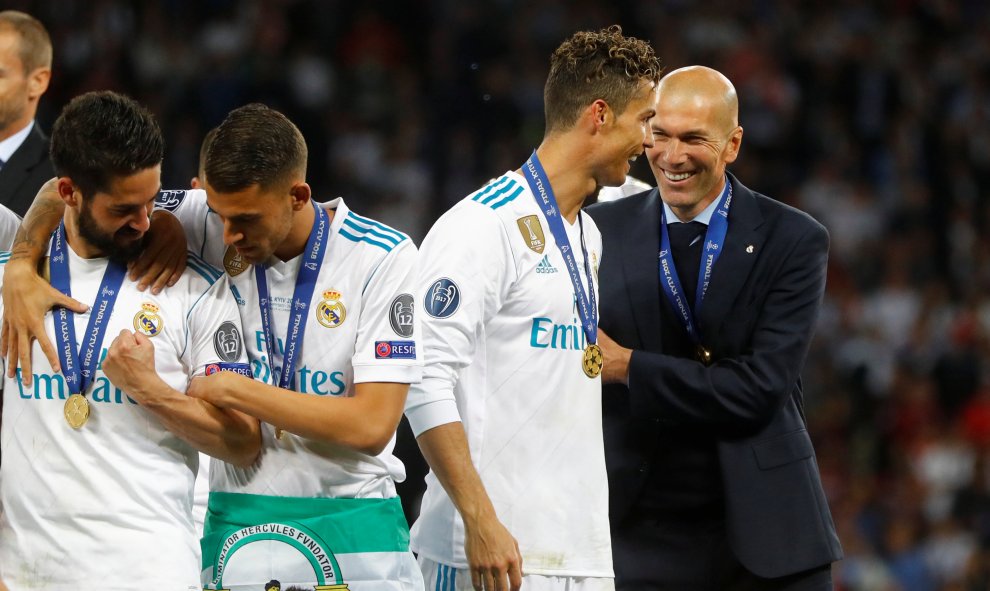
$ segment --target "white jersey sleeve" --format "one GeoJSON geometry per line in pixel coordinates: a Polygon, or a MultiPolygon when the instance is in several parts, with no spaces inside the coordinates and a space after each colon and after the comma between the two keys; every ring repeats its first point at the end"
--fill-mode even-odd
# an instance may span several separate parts
{"type": "Polygon", "coordinates": [[[155,210],[168,211],[178,219],[186,233],[187,247],[190,252],[194,253],[216,268],[223,268],[223,257],[226,247],[223,243],[222,232],[217,232],[218,216],[207,206],[206,193],[202,190],[162,190],[155,198],[155,210]]]}
{"type": "Polygon", "coordinates": [[[5,251],[11,248],[17,230],[21,222],[21,218],[15,213],[0,203],[0,251],[5,251]]]}
{"type": "Polygon", "coordinates": [[[362,294],[363,301],[352,361],[355,383],[370,382],[385,382],[408,383],[418,382],[421,377],[421,353],[415,345],[415,337],[420,334],[419,315],[414,313],[414,294],[417,275],[417,250],[411,240],[405,240],[392,250],[374,271],[362,294]]]}
{"type": "Polygon", "coordinates": [[[190,253],[187,260],[187,266],[212,284],[193,304],[187,315],[188,328],[186,350],[191,375],[204,375],[209,364],[243,364],[245,375],[249,375],[247,353],[244,345],[242,323],[231,289],[230,279],[225,273],[207,264],[197,255],[190,253]]]}
{"type": "Polygon", "coordinates": [[[460,420],[453,391],[460,370],[473,359],[477,348],[485,346],[485,323],[501,309],[516,274],[504,228],[497,216],[489,207],[467,200],[458,204],[438,220],[424,241],[420,251],[420,278],[417,300],[423,307],[422,335],[424,366],[422,383],[412,386],[407,400],[406,414],[415,435],[440,425],[460,420]]]}

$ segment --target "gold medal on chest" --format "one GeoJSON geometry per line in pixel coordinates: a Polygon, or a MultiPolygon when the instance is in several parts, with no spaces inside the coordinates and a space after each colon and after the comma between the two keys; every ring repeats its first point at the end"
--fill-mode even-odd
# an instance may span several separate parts
{"type": "Polygon", "coordinates": [[[585,348],[582,360],[582,368],[585,374],[590,378],[596,378],[601,374],[604,362],[603,353],[600,347],[596,344],[590,344],[585,348]]]}
{"type": "Polygon", "coordinates": [[[79,429],[87,422],[90,415],[90,405],[88,399],[80,394],[71,394],[66,401],[63,409],[64,417],[68,425],[74,429],[79,429]]]}

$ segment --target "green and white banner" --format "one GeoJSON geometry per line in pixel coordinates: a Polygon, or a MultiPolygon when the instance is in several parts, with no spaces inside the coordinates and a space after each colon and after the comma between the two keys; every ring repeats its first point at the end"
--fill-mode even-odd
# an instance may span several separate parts
{"type": "Polygon", "coordinates": [[[409,547],[409,533],[399,499],[344,499],[280,497],[212,492],[210,496],[202,541],[203,568],[201,578],[205,590],[255,591],[324,591],[419,590],[423,588],[421,575],[409,547]]]}

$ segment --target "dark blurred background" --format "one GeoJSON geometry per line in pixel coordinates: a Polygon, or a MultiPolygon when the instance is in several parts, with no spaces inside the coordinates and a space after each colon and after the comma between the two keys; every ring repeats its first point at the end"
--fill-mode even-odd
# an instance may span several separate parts
{"type": "MultiPolygon", "coordinates": [[[[184,188],[195,173],[201,137],[233,107],[259,100],[283,111],[302,129],[310,148],[309,180],[321,200],[343,195],[353,209],[396,226],[419,241],[439,213],[489,178],[518,167],[543,136],[542,89],[551,50],[574,31],[621,23],[626,33],[651,40],[668,70],[688,64],[705,64],[723,71],[738,87],[745,134],[741,157],[731,169],[750,187],[811,212],[830,229],[832,240],[828,289],[820,327],[804,372],[809,419],[826,487],[847,556],[835,572],[840,590],[990,590],[990,389],[987,334],[990,329],[990,201],[986,187],[990,178],[990,3],[979,1],[810,2],[785,0],[688,2],[684,0],[603,1],[503,0],[482,3],[452,1],[152,0],[5,1],[5,8],[21,9],[41,19],[52,35],[56,55],[52,83],[40,106],[39,120],[46,131],[69,98],[87,90],[112,89],[129,93],[156,113],[168,140],[163,182],[166,188],[184,188]]],[[[410,468],[410,479],[401,491],[413,516],[424,465],[406,432],[398,449],[410,468]]],[[[642,158],[634,174],[654,184],[642,158]]]]}

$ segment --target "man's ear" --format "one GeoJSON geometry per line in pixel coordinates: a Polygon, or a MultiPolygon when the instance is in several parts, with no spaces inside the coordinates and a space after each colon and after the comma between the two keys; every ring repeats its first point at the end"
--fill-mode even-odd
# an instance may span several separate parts
{"type": "Polygon", "coordinates": [[[595,132],[598,132],[608,121],[612,115],[610,106],[602,99],[597,99],[588,107],[595,128],[595,132]]]}
{"type": "Polygon", "coordinates": [[[294,184],[290,189],[290,194],[293,199],[293,210],[298,211],[309,204],[312,192],[310,186],[305,182],[301,181],[294,184]]]}
{"type": "Polygon", "coordinates": [[[70,177],[58,177],[57,182],[56,189],[59,196],[68,207],[76,207],[80,205],[82,196],[80,192],[73,182],[70,177]]]}
{"type": "Polygon", "coordinates": [[[49,85],[51,74],[51,68],[43,67],[45,68],[37,68],[28,75],[27,83],[28,97],[33,100],[38,99],[45,93],[49,85]]]}

